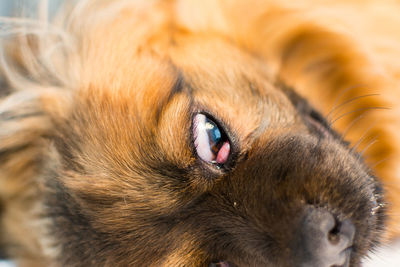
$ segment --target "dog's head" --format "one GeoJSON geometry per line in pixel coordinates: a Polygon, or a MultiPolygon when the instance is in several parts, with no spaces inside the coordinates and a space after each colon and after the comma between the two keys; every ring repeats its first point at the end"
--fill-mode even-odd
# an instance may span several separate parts
{"type": "Polygon", "coordinates": [[[140,43],[136,34],[129,36],[126,28],[133,28],[122,16],[108,28],[101,28],[87,37],[81,52],[81,82],[78,90],[74,92],[69,111],[57,117],[51,166],[47,174],[46,211],[53,221],[52,234],[61,249],[59,258],[65,265],[172,266],[339,266],[358,265],[362,257],[378,242],[383,222],[381,187],[362,160],[311,106],[293,90],[280,84],[271,76],[264,62],[232,45],[229,40],[211,35],[193,36],[185,32],[176,31],[173,36],[163,28],[149,37],[143,30],[140,43]]]}
{"type": "MultiPolygon", "coordinates": [[[[71,61],[57,60],[47,65],[35,61],[39,50],[46,50],[46,42],[32,47],[29,37],[19,54],[20,68],[27,68],[21,77],[8,74],[10,81],[25,81],[19,88],[23,91],[2,102],[1,121],[7,130],[1,136],[0,152],[8,156],[28,151],[19,160],[33,167],[26,175],[38,172],[45,178],[37,190],[41,190],[45,208],[40,215],[50,219],[48,247],[60,249],[51,255],[66,266],[301,266],[358,266],[361,260],[379,241],[385,216],[381,186],[361,158],[311,105],[271,74],[268,63],[235,44],[232,39],[212,32],[194,34],[178,27],[156,9],[150,13],[134,13],[126,9],[110,21],[100,12],[99,21],[87,20],[95,26],[75,30],[81,35],[71,61]],[[29,79],[35,79],[47,86],[42,80],[57,80],[61,73],[74,73],[75,82],[66,87],[71,90],[45,90],[30,97],[23,87],[33,86],[29,79]],[[47,155],[40,161],[36,149],[47,155]],[[39,102],[34,105],[23,104],[39,98],[39,102]],[[59,94],[67,94],[68,98],[59,98],[59,94]]],[[[13,165],[10,177],[19,175],[21,163],[13,165]]]]}

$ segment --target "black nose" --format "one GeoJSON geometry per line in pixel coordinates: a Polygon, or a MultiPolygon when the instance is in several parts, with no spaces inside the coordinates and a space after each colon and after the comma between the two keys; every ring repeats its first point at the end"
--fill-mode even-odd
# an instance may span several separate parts
{"type": "Polygon", "coordinates": [[[350,254],[355,232],[355,228],[351,221],[348,219],[341,221],[335,218],[331,213],[324,209],[309,207],[304,211],[306,212],[304,218],[299,226],[295,242],[293,242],[293,250],[297,267],[298,266],[317,267],[329,267],[338,266],[345,267],[349,265],[350,254]]]}

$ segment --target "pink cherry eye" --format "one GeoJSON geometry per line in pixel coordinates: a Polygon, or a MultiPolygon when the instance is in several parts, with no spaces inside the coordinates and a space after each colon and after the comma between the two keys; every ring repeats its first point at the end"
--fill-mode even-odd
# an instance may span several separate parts
{"type": "Polygon", "coordinates": [[[229,141],[224,132],[220,130],[216,123],[203,114],[196,114],[193,121],[193,126],[194,142],[198,156],[203,160],[210,163],[221,164],[226,163],[230,154],[230,145],[229,141]]]}

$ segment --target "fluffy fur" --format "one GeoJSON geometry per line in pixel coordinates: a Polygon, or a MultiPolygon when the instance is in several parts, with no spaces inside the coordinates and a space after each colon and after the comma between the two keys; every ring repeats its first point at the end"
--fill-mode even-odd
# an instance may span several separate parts
{"type": "Polygon", "coordinates": [[[2,18],[1,60],[0,141],[0,195],[2,204],[0,241],[8,253],[28,266],[63,265],[71,266],[88,265],[140,266],[151,265],[182,266],[205,265],[213,261],[227,258],[239,265],[291,266],[290,247],[293,224],[303,201],[323,206],[353,220],[359,230],[351,264],[357,266],[361,260],[381,239],[385,212],[388,218],[384,228],[386,241],[400,234],[400,164],[399,62],[400,32],[399,4],[395,1],[296,1],[216,1],[120,1],[80,1],[57,16],[51,24],[44,19],[2,18]],[[233,170],[214,170],[196,157],[191,141],[192,113],[205,110],[214,115],[229,132],[235,154],[231,162],[233,170]],[[279,247],[271,244],[265,256],[256,235],[274,232],[279,247]],[[325,130],[321,130],[308,120],[317,110],[326,115],[325,130]],[[369,209],[374,209],[381,215],[369,217],[369,209]],[[371,206],[371,195],[377,198],[377,207],[371,206]],[[347,147],[341,136],[350,142],[353,149],[347,147]],[[325,131],[330,131],[328,140],[324,140],[325,131]],[[384,198],[380,190],[380,182],[384,188],[384,198]],[[321,177],[337,177],[327,181],[321,177]]]}

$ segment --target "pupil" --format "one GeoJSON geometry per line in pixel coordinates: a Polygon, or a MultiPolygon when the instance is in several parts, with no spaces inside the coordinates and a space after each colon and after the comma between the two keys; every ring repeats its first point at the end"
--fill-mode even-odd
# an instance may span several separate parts
{"type": "Polygon", "coordinates": [[[217,154],[221,147],[222,143],[221,141],[222,137],[221,132],[215,123],[207,118],[205,122],[206,126],[207,133],[209,138],[210,146],[211,150],[216,154],[217,154]]]}

